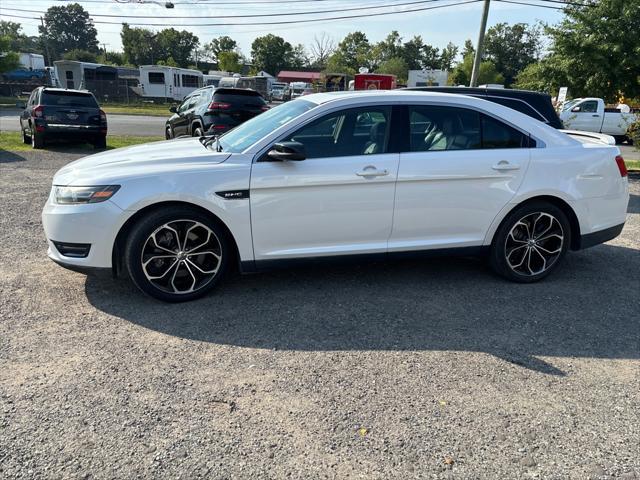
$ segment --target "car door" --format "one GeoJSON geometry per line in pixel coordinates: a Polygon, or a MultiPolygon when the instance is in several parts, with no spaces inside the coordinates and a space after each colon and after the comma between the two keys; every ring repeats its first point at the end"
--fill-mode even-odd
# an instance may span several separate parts
{"type": "Polygon", "coordinates": [[[600,132],[603,121],[603,113],[598,112],[598,100],[585,100],[572,107],[570,112],[564,122],[566,128],[576,130],[598,132],[600,132]]]}
{"type": "Polygon", "coordinates": [[[190,118],[189,113],[195,103],[195,97],[198,95],[194,93],[186,97],[177,109],[176,113],[177,115],[172,126],[175,138],[176,137],[190,134],[189,130],[190,122],[190,118]]]}
{"type": "Polygon", "coordinates": [[[529,148],[532,143],[528,136],[497,119],[476,111],[451,106],[414,105],[408,107],[408,116],[410,137],[408,150],[401,153],[395,199],[393,229],[389,244],[389,251],[395,251],[461,247],[481,245],[492,222],[501,209],[512,199],[521,183],[530,158],[529,148]]]}
{"type": "Polygon", "coordinates": [[[392,107],[388,106],[367,106],[328,113],[284,136],[278,141],[295,141],[304,145],[307,157],[301,161],[271,161],[264,155],[253,164],[250,185],[251,218],[255,257],[257,261],[274,259],[386,252],[388,239],[391,232],[395,182],[399,158],[398,150],[390,139],[392,107]]]}

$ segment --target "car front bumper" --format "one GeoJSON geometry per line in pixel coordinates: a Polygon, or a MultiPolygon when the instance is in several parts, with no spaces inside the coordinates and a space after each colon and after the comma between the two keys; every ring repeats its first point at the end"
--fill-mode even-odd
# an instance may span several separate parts
{"type": "Polygon", "coordinates": [[[126,219],[123,210],[109,200],[101,203],[72,205],[59,205],[52,202],[52,193],[42,211],[42,221],[48,245],[48,256],[55,262],[76,271],[81,271],[98,268],[111,268],[113,247],[118,232],[126,219]],[[61,253],[60,245],[56,246],[56,243],[89,245],[86,256],[72,256],[61,253]]]}

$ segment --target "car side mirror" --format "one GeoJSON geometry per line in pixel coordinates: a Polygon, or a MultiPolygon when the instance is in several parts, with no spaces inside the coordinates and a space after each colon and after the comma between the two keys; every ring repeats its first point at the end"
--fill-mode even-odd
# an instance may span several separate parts
{"type": "Polygon", "coordinates": [[[170,107],[169,110],[172,113],[177,113],[177,107],[174,105],[170,107]]]}
{"type": "Polygon", "coordinates": [[[292,141],[285,141],[274,144],[272,149],[267,154],[269,160],[276,161],[300,161],[305,160],[306,154],[304,145],[298,142],[292,141]]]}
{"type": "Polygon", "coordinates": [[[576,106],[571,109],[571,112],[579,112],[581,111],[581,107],[580,106],[576,106]]]}

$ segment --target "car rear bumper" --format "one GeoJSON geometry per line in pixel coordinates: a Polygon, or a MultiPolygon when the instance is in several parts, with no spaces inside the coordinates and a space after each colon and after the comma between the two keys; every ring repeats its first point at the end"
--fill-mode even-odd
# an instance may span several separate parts
{"type": "Polygon", "coordinates": [[[581,235],[579,249],[584,249],[606,242],[615,238],[622,232],[625,222],[620,224],[601,230],[587,234],[581,235]]]}

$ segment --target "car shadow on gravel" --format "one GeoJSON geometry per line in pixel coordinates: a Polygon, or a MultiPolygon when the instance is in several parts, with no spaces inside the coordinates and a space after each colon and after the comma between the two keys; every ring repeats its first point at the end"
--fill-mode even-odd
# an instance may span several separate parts
{"type": "Polygon", "coordinates": [[[25,157],[15,152],[9,151],[0,148],[0,164],[5,163],[11,163],[21,161],[25,161],[26,159],[25,157]]]}
{"type": "Polygon", "coordinates": [[[87,298],[99,310],[154,331],[182,338],[235,346],[298,351],[388,351],[470,351],[485,352],[522,367],[546,374],[562,376],[566,373],[538,357],[583,357],[617,359],[640,358],[638,314],[640,306],[638,298],[640,259],[639,250],[603,244],[586,251],[570,253],[561,269],[542,282],[526,285],[510,283],[497,277],[478,259],[453,258],[334,266],[317,266],[242,276],[234,273],[211,294],[192,303],[165,304],[143,296],[126,280],[115,280],[108,277],[88,277],[85,286],[87,298]]]}

